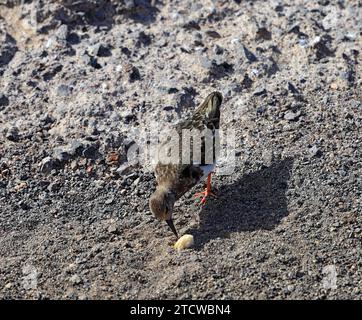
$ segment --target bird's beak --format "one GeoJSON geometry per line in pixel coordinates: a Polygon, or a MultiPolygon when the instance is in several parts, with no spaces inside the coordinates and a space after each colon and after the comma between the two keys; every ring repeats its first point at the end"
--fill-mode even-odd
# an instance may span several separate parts
{"type": "Polygon", "coordinates": [[[171,219],[167,220],[166,221],[168,225],[171,229],[173,233],[174,233],[178,240],[178,237],[179,239],[177,232],[173,223],[172,217],[171,219]]]}

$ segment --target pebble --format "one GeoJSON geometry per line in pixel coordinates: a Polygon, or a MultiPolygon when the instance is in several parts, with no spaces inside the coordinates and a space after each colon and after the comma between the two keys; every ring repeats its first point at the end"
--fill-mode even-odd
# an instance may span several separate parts
{"type": "Polygon", "coordinates": [[[97,158],[99,154],[98,153],[98,146],[94,145],[90,145],[83,150],[82,155],[86,158],[92,159],[96,159],[97,158]]]}
{"type": "Polygon", "coordinates": [[[9,140],[15,142],[19,140],[19,131],[17,127],[13,126],[11,126],[7,131],[5,137],[9,140]]]}
{"type": "Polygon", "coordinates": [[[61,85],[57,88],[57,95],[62,97],[66,97],[70,95],[71,91],[69,87],[69,86],[63,84],[61,85]]]}
{"type": "Polygon", "coordinates": [[[272,36],[271,32],[266,29],[265,27],[262,27],[258,29],[256,33],[256,39],[271,40],[272,36]]]}
{"type": "Polygon", "coordinates": [[[300,117],[301,113],[300,111],[295,112],[291,111],[287,111],[284,115],[284,119],[289,121],[296,120],[300,117]]]}
{"type": "Polygon", "coordinates": [[[47,157],[43,159],[40,164],[40,171],[43,173],[49,173],[54,169],[56,169],[57,165],[57,163],[54,159],[50,157],[47,157]]]}
{"type": "Polygon", "coordinates": [[[263,87],[259,87],[255,89],[253,93],[254,96],[261,96],[266,94],[267,92],[267,90],[263,87]]]}
{"type": "Polygon", "coordinates": [[[53,152],[53,158],[61,162],[63,162],[69,160],[70,156],[70,155],[67,150],[66,150],[62,148],[56,148],[53,152]]]}
{"type": "Polygon", "coordinates": [[[67,39],[68,33],[68,26],[65,24],[64,24],[60,26],[56,32],[56,37],[60,40],[66,41],[65,40],[67,39]]]}
{"type": "Polygon", "coordinates": [[[9,100],[5,95],[1,94],[0,95],[0,111],[4,109],[1,107],[5,107],[9,105],[9,100]]]}
{"type": "Polygon", "coordinates": [[[315,145],[313,146],[309,149],[309,153],[311,157],[317,157],[321,155],[322,154],[319,148],[315,145]]]}
{"type": "Polygon", "coordinates": [[[218,45],[215,45],[213,48],[213,52],[217,55],[222,55],[224,53],[224,49],[218,45]]]}
{"type": "Polygon", "coordinates": [[[105,201],[106,206],[107,205],[109,205],[113,203],[114,201],[114,197],[113,196],[109,198],[105,201]]]}
{"type": "Polygon", "coordinates": [[[257,60],[256,56],[249,50],[243,45],[242,48],[242,52],[244,57],[251,63],[256,62],[257,60]]]}
{"type": "Polygon", "coordinates": [[[217,39],[221,38],[221,35],[217,32],[213,30],[208,30],[204,33],[206,33],[206,35],[212,38],[217,39]]]}
{"type": "Polygon", "coordinates": [[[54,192],[59,190],[60,188],[60,184],[57,182],[53,182],[49,184],[47,188],[48,191],[50,192],[54,192]]]}
{"type": "Polygon", "coordinates": [[[108,228],[108,232],[114,234],[118,232],[118,228],[116,224],[111,224],[108,228]]]}
{"type": "Polygon", "coordinates": [[[97,56],[99,52],[101,45],[100,43],[97,43],[93,45],[88,48],[88,53],[93,56],[97,56]]]}
{"type": "Polygon", "coordinates": [[[138,185],[140,181],[140,177],[139,177],[135,179],[133,183],[134,186],[137,186],[138,185]]]}
{"type": "Polygon", "coordinates": [[[299,94],[299,92],[296,88],[292,83],[288,82],[287,87],[289,91],[293,94],[299,94]]]}
{"type": "Polygon", "coordinates": [[[72,284],[78,284],[82,283],[82,280],[80,276],[76,274],[72,276],[71,276],[69,280],[72,284]]]}
{"type": "Polygon", "coordinates": [[[10,289],[13,285],[14,284],[10,282],[8,283],[4,286],[4,289],[10,289]]]}
{"type": "Polygon", "coordinates": [[[92,59],[91,61],[91,57],[86,53],[84,53],[80,55],[80,59],[83,63],[87,65],[91,65],[92,59]]]}
{"type": "Polygon", "coordinates": [[[139,71],[137,67],[133,66],[129,75],[129,81],[132,82],[136,81],[141,80],[141,76],[139,71]]]}
{"type": "Polygon", "coordinates": [[[130,165],[127,163],[123,163],[125,164],[120,165],[116,171],[119,175],[124,175],[129,173],[131,169],[130,165]]]}
{"type": "Polygon", "coordinates": [[[72,156],[76,155],[80,155],[84,147],[83,142],[82,142],[79,140],[72,140],[68,145],[66,149],[67,153],[72,156]]]}
{"type": "Polygon", "coordinates": [[[138,42],[144,46],[149,46],[151,43],[151,39],[150,35],[147,34],[143,31],[141,31],[138,36],[138,42]]]}

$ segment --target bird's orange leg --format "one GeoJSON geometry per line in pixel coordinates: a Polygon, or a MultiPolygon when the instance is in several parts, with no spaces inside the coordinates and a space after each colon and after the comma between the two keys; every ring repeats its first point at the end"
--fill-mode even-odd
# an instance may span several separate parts
{"type": "Polygon", "coordinates": [[[216,196],[211,190],[211,173],[209,173],[207,179],[207,183],[205,191],[201,192],[195,194],[195,197],[202,197],[200,204],[203,205],[206,203],[207,197],[211,196],[216,197],[216,196]]]}

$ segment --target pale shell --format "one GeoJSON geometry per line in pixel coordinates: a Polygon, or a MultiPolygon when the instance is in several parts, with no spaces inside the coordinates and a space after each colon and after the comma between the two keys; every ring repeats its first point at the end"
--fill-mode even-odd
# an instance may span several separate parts
{"type": "Polygon", "coordinates": [[[183,249],[192,247],[194,244],[194,238],[193,236],[189,234],[186,234],[184,235],[178,239],[178,241],[174,244],[173,248],[177,250],[181,250],[183,249]]]}

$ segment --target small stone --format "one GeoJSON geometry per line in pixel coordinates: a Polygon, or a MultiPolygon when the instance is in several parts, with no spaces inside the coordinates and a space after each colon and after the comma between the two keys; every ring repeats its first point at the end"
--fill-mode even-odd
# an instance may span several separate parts
{"type": "Polygon", "coordinates": [[[57,168],[58,164],[58,162],[50,157],[47,157],[43,159],[40,164],[40,171],[43,173],[50,173],[52,170],[57,168]]]}
{"type": "Polygon", "coordinates": [[[110,57],[112,54],[110,48],[106,45],[101,44],[97,44],[93,46],[92,46],[89,52],[91,55],[101,57],[110,57]]]}
{"type": "Polygon", "coordinates": [[[21,182],[14,187],[15,191],[19,191],[23,189],[27,188],[27,186],[28,186],[26,182],[23,181],[21,182]]]}
{"type": "Polygon", "coordinates": [[[45,125],[51,124],[55,122],[55,120],[52,116],[47,113],[45,113],[45,114],[41,116],[39,120],[41,121],[42,125],[47,126],[45,125]]]}
{"type": "Polygon", "coordinates": [[[73,160],[70,165],[70,168],[73,170],[77,169],[77,167],[78,165],[76,160],[73,160]]]}
{"type": "Polygon", "coordinates": [[[69,160],[70,156],[68,152],[62,148],[56,148],[53,153],[53,158],[59,160],[57,161],[63,162],[69,160]]]}
{"type": "Polygon", "coordinates": [[[10,282],[8,283],[4,286],[4,289],[10,289],[13,285],[14,284],[10,282]]]}
{"type": "Polygon", "coordinates": [[[296,289],[295,288],[293,285],[288,285],[287,287],[287,291],[292,292],[296,289]]]}
{"type": "Polygon", "coordinates": [[[261,96],[267,94],[267,90],[263,87],[259,87],[255,89],[253,93],[254,96],[261,96]]]}
{"type": "Polygon", "coordinates": [[[1,107],[5,107],[9,105],[9,100],[5,95],[1,94],[0,95],[0,110],[4,109],[1,107]]]}
{"type": "Polygon", "coordinates": [[[256,39],[271,40],[272,36],[271,32],[269,31],[264,27],[260,28],[259,28],[256,33],[256,39]]]}
{"type": "Polygon", "coordinates": [[[213,30],[209,30],[205,32],[206,34],[207,35],[212,38],[216,38],[215,39],[221,38],[221,35],[217,32],[213,30]]]}
{"type": "Polygon", "coordinates": [[[45,48],[47,49],[51,49],[57,42],[56,40],[57,40],[55,36],[53,35],[54,36],[50,36],[45,44],[45,48]]]}
{"type": "Polygon", "coordinates": [[[201,29],[199,25],[195,20],[192,20],[188,22],[183,25],[183,28],[187,30],[199,30],[201,29]]]}
{"type": "Polygon", "coordinates": [[[299,92],[296,88],[292,83],[288,82],[287,87],[289,91],[293,94],[299,94],[299,92]]]}
{"type": "Polygon", "coordinates": [[[109,198],[105,201],[106,206],[107,205],[109,205],[113,203],[114,201],[114,197],[113,196],[109,198]]]}
{"type": "Polygon", "coordinates": [[[93,56],[97,56],[100,48],[101,46],[101,44],[97,43],[97,44],[90,46],[87,51],[88,51],[89,54],[93,56]]]}
{"type": "Polygon", "coordinates": [[[70,279],[69,279],[72,284],[78,284],[82,283],[82,280],[79,275],[76,274],[72,276],[71,275],[70,279]]]}
{"type": "Polygon", "coordinates": [[[81,155],[83,150],[84,146],[82,142],[78,140],[74,140],[70,142],[70,143],[67,147],[67,152],[72,156],[77,155],[81,155]]]}
{"type": "Polygon", "coordinates": [[[98,147],[95,145],[91,145],[89,146],[83,150],[82,154],[85,158],[92,159],[96,159],[99,155],[98,151],[98,147]]]}
{"type": "Polygon", "coordinates": [[[244,74],[243,80],[241,82],[241,87],[247,89],[251,88],[253,83],[252,78],[251,80],[249,76],[247,75],[249,74],[244,74]]]}
{"type": "Polygon", "coordinates": [[[53,182],[49,184],[47,188],[48,191],[50,192],[54,192],[59,190],[60,188],[60,184],[56,182],[53,182]]]}
{"type": "Polygon", "coordinates": [[[139,33],[138,40],[138,45],[142,44],[144,46],[148,46],[150,45],[152,40],[150,36],[149,35],[142,31],[139,33]]]}
{"type": "Polygon", "coordinates": [[[118,232],[118,229],[116,224],[111,224],[108,228],[108,232],[114,234],[118,232]]]}
{"type": "Polygon", "coordinates": [[[118,163],[119,159],[119,155],[118,152],[113,151],[108,153],[107,154],[106,159],[106,163],[109,165],[113,165],[118,163]]]}
{"type": "Polygon", "coordinates": [[[234,65],[226,62],[219,63],[221,64],[216,63],[216,61],[212,61],[211,67],[209,69],[209,75],[216,79],[220,79],[227,76],[232,73],[234,72],[234,65]]]}
{"type": "Polygon", "coordinates": [[[78,161],[78,165],[81,166],[85,166],[87,163],[87,159],[86,158],[82,158],[78,161]]]}
{"type": "Polygon", "coordinates": [[[301,113],[300,111],[297,112],[289,111],[284,114],[284,119],[289,121],[296,120],[300,117],[301,113]]]}
{"type": "Polygon", "coordinates": [[[69,87],[70,86],[64,85],[60,85],[57,89],[57,95],[59,96],[66,97],[70,95],[71,91],[69,87]]]}
{"type": "Polygon", "coordinates": [[[243,45],[242,48],[243,56],[251,63],[256,62],[254,61],[258,61],[257,60],[256,56],[243,45]]]}
{"type": "Polygon", "coordinates": [[[91,57],[86,53],[85,53],[81,55],[80,58],[83,63],[87,65],[90,65],[92,60],[91,61],[91,57]]]}
{"type": "Polygon", "coordinates": [[[15,142],[19,140],[19,131],[17,127],[13,126],[11,126],[7,131],[5,137],[9,140],[15,142]]]}
{"type": "Polygon", "coordinates": [[[131,169],[130,165],[127,163],[125,163],[121,165],[116,171],[119,175],[124,175],[129,173],[131,169]]]}
{"type": "Polygon", "coordinates": [[[322,154],[321,150],[315,145],[313,146],[309,149],[309,153],[311,156],[312,157],[320,157],[322,154]]]}
{"type": "Polygon", "coordinates": [[[64,24],[60,26],[56,32],[56,37],[60,40],[66,41],[65,40],[67,39],[68,35],[68,26],[64,24]]]}
{"type": "Polygon", "coordinates": [[[224,49],[221,47],[217,45],[216,44],[213,48],[213,52],[217,55],[220,55],[224,53],[224,49]]]}
{"type": "Polygon", "coordinates": [[[208,69],[212,66],[212,62],[205,56],[200,56],[199,60],[202,67],[206,69],[208,69]]]}
{"type": "Polygon", "coordinates": [[[336,90],[340,87],[339,86],[337,82],[332,82],[330,85],[331,89],[336,90]]]}
{"type": "Polygon", "coordinates": [[[134,66],[133,66],[129,75],[129,81],[132,82],[136,81],[141,80],[141,76],[139,70],[134,66]]]}
{"type": "MultiPolygon", "coordinates": [[[[172,87],[168,89],[167,93],[169,94],[173,94],[178,92],[180,91],[176,88],[172,87]]],[[[165,109],[166,108],[168,107],[164,107],[164,108],[164,110],[169,111],[165,109]]]]}

